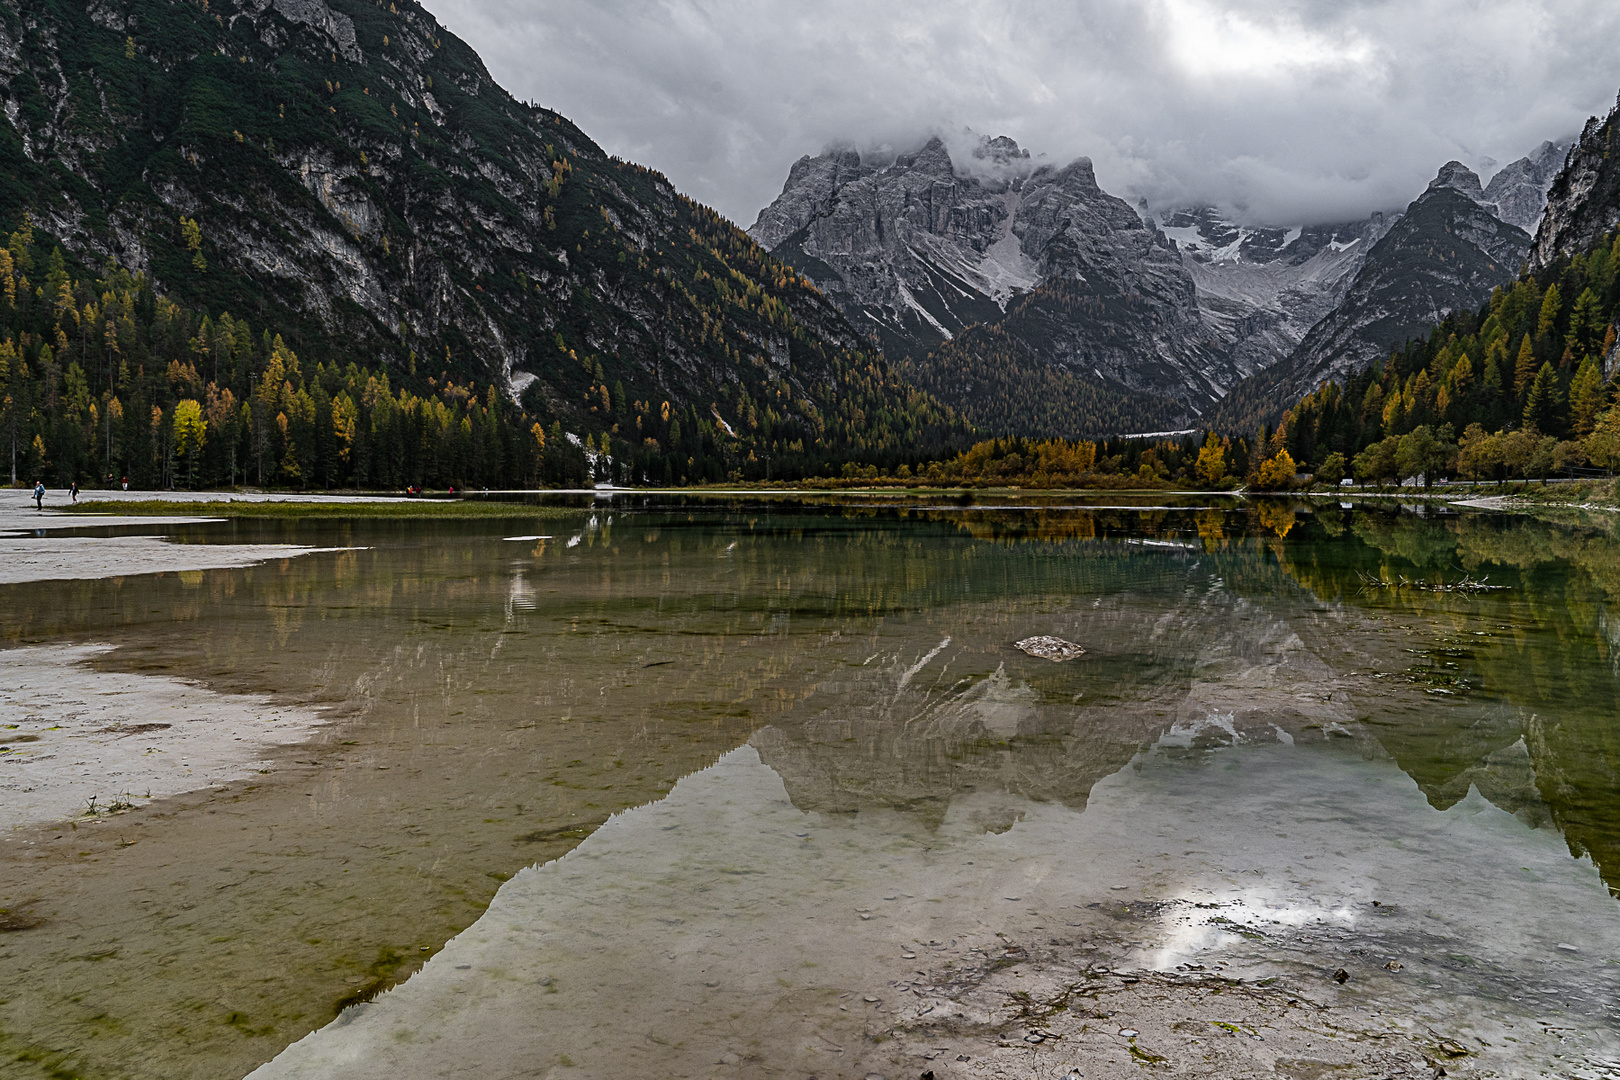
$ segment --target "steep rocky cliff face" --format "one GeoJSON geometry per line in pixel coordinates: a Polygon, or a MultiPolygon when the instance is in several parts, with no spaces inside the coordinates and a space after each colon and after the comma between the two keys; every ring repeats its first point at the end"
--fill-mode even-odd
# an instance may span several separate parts
{"type": "Polygon", "coordinates": [[[112,259],[146,272],[177,301],[279,328],[310,358],[382,362],[408,380],[442,372],[505,386],[535,412],[590,431],[665,401],[799,447],[902,444],[950,422],[948,415],[895,379],[827,300],[718,215],[680,196],[661,175],[608,156],[563,116],[515,101],[491,79],[478,57],[411,0],[93,0],[0,0],[0,227],[16,228],[25,212],[82,267],[112,259]]]}
{"type": "Polygon", "coordinates": [[[1262,371],[1292,353],[1313,325],[1339,304],[1371,247],[1383,236],[1395,215],[1376,214],[1359,222],[1286,228],[1245,226],[1230,221],[1212,207],[1176,211],[1163,216],[1163,231],[1176,242],[1198,289],[1199,304],[1208,323],[1246,376],[1262,371]]]}
{"type": "Polygon", "coordinates": [[[1215,420],[1221,429],[1246,431],[1261,422],[1275,419],[1286,407],[1322,383],[1361,370],[1414,337],[1423,335],[1453,309],[1478,307],[1497,286],[1513,282],[1529,248],[1531,238],[1521,229],[1498,218],[1486,200],[1478,175],[1454,160],[1443,167],[1433,182],[1369,251],[1339,305],[1314,326],[1289,358],[1238,386],[1222,403],[1215,420]]]}
{"type": "Polygon", "coordinates": [[[937,137],[915,152],[882,164],[863,161],[854,150],[836,148],[795,163],[782,193],[748,231],[761,245],[807,274],[842,307],[851,320],[877,337],[891,354],[917,358],[971,324],[1000,316],[1011,296],[1034,287],[1042,272],[1013,228],[1032,169],[1027,155],[1008,139],[985,140],[978,148],[975,173],[959,173],[945,145],[937,137]]]}
{"type": "Polygon", "coordinates": [[[1085,158],[1061,168],[1035,167],[1010,139],[984,140],[973,159],[959,166],[937,138],[918,151],[885,163],[866,162],[850,150],[834,150],[796,163],[782,195],[762,213],[749,233],[779,257],[812,276],[853,322],[904,358],[914,379],[985,427],[1024,433],[1094,434],[1116,424],[1177,425],[1197,416],[1243,375],[1199,310],[1197,287],[1174,244],[1123,201],[1102,191],[1085,158]]]}
{"type": "Polygon", "coordinates": [[[1275,228],[1238,225],[1208,206],[1157,214],[1145,206],[1137,211],[1100,189],[1087,161],[1059,169],[1037,166],[1010,139],[982,140],[971,156],[955,162],[940,139],[891,160],[868,160],[849,148],[836,148],[795,163],[782,192],[749,231],[761,244],[814,279],[855,324],[908,364],[910,377],[988,429],[1030,434],[1172,429],[1195,424],[1234,386],[1292,354],[1310,329],[1342,302],[1358,270],[1397,214],[1335,225],[1275,228]]]}
{"type": "Polygon", "coordinates": [[[1591,118],[1569,154],[1568,161],[1551,186],[1544,214],[1540,216],[1530,259],[1531,272],[1537,272],[1561,258],[1587,251],[1606,233],[1620,223],[1620,161],[1612,157],[1616,141],[1620,141],[1620,104],[1605,119],[1591,118]]]}
{"type": "Polygon", "coordinates": [[[1498,218],[1534,235],[1547,204],[1549,190],[1564,166],[1571,144],[1568,138],[1557,142],[1546,141],[1533,153],[1500,169],[1483,189],[1483,202],[1493,207],[1498,218]]]}

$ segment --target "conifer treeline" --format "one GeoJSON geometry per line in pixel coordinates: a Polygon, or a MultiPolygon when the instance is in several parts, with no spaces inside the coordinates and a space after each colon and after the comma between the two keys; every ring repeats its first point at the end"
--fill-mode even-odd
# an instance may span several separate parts
{"type": "Polygon", "coordinates": [[[431,380],[434,392],[423,396],[391,386],[388,374],[351,364],[304,367],[279,336],[223,314],[217,320],[191,312],[157,294],[147,279],[110,264],[95,281],[72,280],[58,248],[42,259],[26,222],[0,253],[0,446],[11,482],[90,483],[127,480],[133,488],[222,486],[240,483],[303,487],[497,484],[509,476],[582,474],[585,456],[579,447],[547,453],[542,432],[532,432],[523,413],[494,390],[431,380]]]}
{"type": "MultiPolygon", "coordinates": [[[[1063,488],[1161,489],[1174,487],[1229,488],[1240,484],[1251,469],[1251,453],[1247,440],[1226,438],[1209,433],[1199,436],[1190,433],[1172,439],[1117,438],[1098,441],[1087,440],[1003,438],[979,442],[948,460],[934,462],[912,474],[908,469],[895,479],[933,486],[991,486],[1012,485],[1042,489],[1063,488]]],[[[863,479],[856,470],[845,473],[852,479],[863,479]]]]}
{"type": "Polygon", "coordinates": [[[1539,278],[1527,275],[1511,287],[1497,289],[1479,312],[1453,312],[1423,340],[1416,340],[1344,384],[1329,383],[1304,398],[1282,418],[1275,433],[1261,432],[1268,460],[1282,454],[1327,480],[1349,475],[1366,482],[1388,482],[1415,475],[1457,475],[1473,480],[1544,478],[1554,473],[1611,472],[1620,466],[1620,409],[1615,409],[1615,321],[1620,312],[1620,235],[1617,231],[1586,253],[1556,263],[1539,278]]]}
{"type": "MultiPolygon", "coordinates": [[[[146,277],[110,263],[93,279],[72,276],[59,247],[46,254],[27,218],[0,252],[0,448],[11,483],[128,483],[139,488],[258,486],[342,488],[582,486],[601,481],[657,485],[805,475],[831,470],[842,459],[920,460],[925,445],[948,443],[966,428],[925,395],[905,387],[875,359],[855,351],[830,357],[835,392],[826,412],[794,394],[786,380],[755,363],[734,385],[731,396],[704,409],[667,400],[634,399],[605,373],[600,355],[579,356],[558,336],[559,363],[578,364],[590,417],[579,434],[527,412],[493,386],[371,367],[337,361],[304,363],[272,328],[253,329],[245,320],[196,312],[159,294],[146,277]]],[[[696,293],[700,313],[714,308],[712,339],[722,341],[723,307],[748,308],[788,332],[796,348],[817,348],[784,307],[740,272],[725,281],[700,270],[691,284],[671,281],[670,288],[696,293]]],[[[759,274],[774,268],[749,265],[750,250],[731,244],[718,222],[705,222],[703,241],[759,274]]]]}
{"type": "Polygon", "coordinates": [[[936,349],[925,362],[912,361],[903,370],[917,385],[956,410],[981,431],[1037,438],[1057,436],[1096,436],[1103,433],[1162,430],[1183,407],[1153,394],[1133,391],[1115,382],[1097,382],[1067,367],[1053,364],[1050,358],[1058,349],[1063,326],[1074,318],[1123,321],[1142,317],[1113,298],[1098,298],[1083,285],[1063,278],[1052,278],[1010,304],[1006,320],[971,325],[936,349]]]}

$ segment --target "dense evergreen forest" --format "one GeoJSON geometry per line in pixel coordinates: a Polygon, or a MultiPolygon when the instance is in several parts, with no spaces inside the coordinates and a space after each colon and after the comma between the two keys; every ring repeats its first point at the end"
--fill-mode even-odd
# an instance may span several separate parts
{"type": "Polygon", "coordinates": [[[1421,474],[1428,480],[1451,475],[1471,480],[1542,479],[1552,475],[1612,474],[1620,463],[1620,409],[1615,409],[1615,324],[1620,309],[1620,233],[1611,233],[1589,252],[1555,263],[1539,278],[1527,275],[1510,287],[1499,288],[1479,311],[1453,312],[1424,339],[1415,340],[1344,384],[1330,383],[1309,394],[1284,416],[1275,431],[1259,433],[1267,461],[1286,457],[1289,474],[1297,466],[1329,481],[1349,476],[1363,482],[1391,482],[1421,474]]]}
{"type": "Polygon", "coordinates": [[[986,433],[1038,438],[1060,436],[1097,436],[1104,433],[1154,431],[1173,426],[1186,407],[1176,402],[1111,381],[1097,381],[1051,362],[1066,321],[1080,315],[1101,321],[1130,321],[1142,315],[1114,298],[1098,299],[1084,283],[1053,277],[1009,305],[1006,319],[971,325],[936,349],[925,361],[910,360],[901,370],[921,388],[960,412],[969,422],[986,433]]]}
{"type": "Polygon", "coordinates": [[[489,388],[434,381],[433,393],[423,396],[391,386],[387,372],[336,363],[304,365],[280,337],[223,313],[216,321],[157,295],[148,279],[111,265],[93,282],[70,279],[59,249],[42,259],[25,225],[0,253],[0,432],[11,482],[95,486],[125,481],[138,489],[240,484],[311,486],[493,483],[509,475],[556,478],[584,475],[584,447],[545,446],[545,430],[527,431],[524,414],[489,388]]]}
{"type": "MultiPolygon", "coordinates": [[[[578,370],[586,419],[578,433],[526,411],[495,387],[420,370],[414,358],[405,373],[340,360],[304,362],[272,327],[255,328],[223,311],[215,317],[167,299],[143,276],[109,263],[96,278],[74,277],[59,247],[45,251],[27,217],[0,252],[0,442],[11,483],[91,486],[127,481],[138,488],[255,486],[342,488],[581,486],[595,482],[667,484],[796,477],[834,471],[842,460],[881,461],[886,468],[965,435],[966,428],[924,395],[903,390],[876,359],[857,352],[830,355],[836,404],[824,414],[757,364],[728,397],[705,410],[631,396],[605,374],[601,358],[556,345],[578,370]]],[[[702,272],[691,286],[675,283],[700,311],[717,303],[758,306],[760,317],[793,324],[740,274],[733,283],[702,272]]],[[[737,230],[716,219],[710,244],[737,230]]],[[[745,261],[759,249],[739,242],[731,257],[745,261]]],[[[726,347],[720,320],[714,320],[715,347],[726,347]]]]}

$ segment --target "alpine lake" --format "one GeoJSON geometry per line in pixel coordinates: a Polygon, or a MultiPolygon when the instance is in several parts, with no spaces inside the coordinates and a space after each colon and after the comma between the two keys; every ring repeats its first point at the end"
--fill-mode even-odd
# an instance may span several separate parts
{"type": "Polygon", "coordinates": [[[74,820],[12,829],[0,850],[0,1075],[8,1078],[513,1077],[1404,1076],[1620,1076],[1620,521],[1595,514],[1554,522],[1425,502],[980,493],[971,498],[624,495],[514,507],[510,520],[258,519],[116,529],[194,544],[290,543],[329,549],[243,568],[0,586],[0,648],[105,644],[88,669],[173,679],[316,711],[321,726],[239,779],[74,820]],[[1079,645],[1085,653],[1056,661],[1016,647],[1042,635],[1079,645]]]}

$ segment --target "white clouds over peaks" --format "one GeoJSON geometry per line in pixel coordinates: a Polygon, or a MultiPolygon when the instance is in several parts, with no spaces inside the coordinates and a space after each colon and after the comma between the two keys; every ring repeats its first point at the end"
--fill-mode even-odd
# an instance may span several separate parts
{"type": "Polygon", "coordinates": [[[495,77],[516,95],[564,112],[609,151],[664,171],[681,189],[746,225],[776,195],[793,160],[835,142],[906,149],[935,132],[1005,134],[1052,163],[1087,154],[1107,191],[1161,205],[1213,201],[1254,221],[1305,223],[1346,219],[1409,202],[1448,158],[1478,166],[1517,159],[1545,139],[1573,135],[1590,114],[1606,112],[1620,86],[1620,64],[1607,47],[1620,29],[1620,6],[1610,2],[1510,3],[1485,0],[981,0],[428,0],[435,15],[482,54],[495,77]]]}

